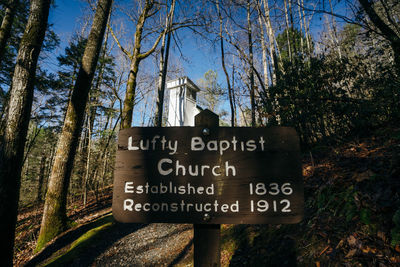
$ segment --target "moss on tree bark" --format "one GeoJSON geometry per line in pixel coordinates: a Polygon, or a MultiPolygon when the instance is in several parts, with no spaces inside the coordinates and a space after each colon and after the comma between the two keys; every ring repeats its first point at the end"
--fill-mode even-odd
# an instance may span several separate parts
{"type": "Polygon", "coordinates": [[[33,98],[35,74],[39,55],[41,49],[45,34],[50,5],[50,0],[31,0],[30,14],[20,46],[18,53],[12,84],[4,134],[1,139],[0,144],[0,227],[2,230],[2,235],[0,239],[0,258],[3,266],[12,266],[13,260],[13,251],[18,205],[21,174],[24,153],[24,149],[30,116],[33,98]]]}
{"type": "Polygon", "coordinates": [[[79,137],[81,133],[88,96],[101,48],[107,22],[111,8],[112,0],[99,0],[91,29],[76,82],[69,102],[62,132],[57,147],[55,159],[53,166],[45,201],[43,217],[36,250],[39,251],[49,241],[67,229],[69,224],[66,213],[66,207],[69,183],[79,137]]]}

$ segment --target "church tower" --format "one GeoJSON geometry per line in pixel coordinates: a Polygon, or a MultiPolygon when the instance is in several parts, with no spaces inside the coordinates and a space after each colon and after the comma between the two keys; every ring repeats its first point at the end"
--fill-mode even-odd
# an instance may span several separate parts
{"type": "Polygon", "coordinates": [[[167,89],[169,89],[169,100],[168,113],[167,126],[194,126],[194,117],[202,110],[196,105],[196,101],[197,93],[201,90],[187,77],[183,77],[173,80],[167,82],[167,89]]]}

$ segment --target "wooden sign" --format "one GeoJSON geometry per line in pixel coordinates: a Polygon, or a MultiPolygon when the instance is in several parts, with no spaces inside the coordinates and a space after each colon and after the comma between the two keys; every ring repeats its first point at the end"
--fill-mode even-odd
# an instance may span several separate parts
{"type": "Polygon", "coordinates": [[[200,127],[149,127],[141,128],[122,129],[119,134],[114,177],[113,214],[116,220],[122,222],[154,222],[210,224],[230,223],[235,224],[296,223],[303,218],[303,188],[299,142],[298,136],[293,128],[283,127],[261,128],[243,128],[221,127],[210,128],[200,127]]]}

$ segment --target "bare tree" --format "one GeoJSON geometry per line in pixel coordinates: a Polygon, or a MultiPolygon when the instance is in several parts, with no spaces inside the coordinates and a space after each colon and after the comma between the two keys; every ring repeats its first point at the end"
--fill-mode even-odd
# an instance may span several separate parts
{"type": "Polygon", "coordinates": [[[24,149],[32,105],[34,89],[35,73],[38,59],[44,38],[46,29],[50,5],[51,0],[31,0],[30,13],[27,25],[21,41],[14,73],[6,121],[6,127],[0,145],[0,227],[3,233],[0,243],[0,257],[4,266],[12,266],[15,229],[17,215],[22,164],[24,156],[24,149]]]}
{"type": "Polygon", "coordinates": [[[68,106],[62,132],[57,146],[57,150],[47,191],[41,227],[38,239],[36,250],[40,250],[46,243],[63,231],[68,227],[68,222],[66,212],[66,207],[69,183],[79,137],[81,132],[87,100],[102,44],[109,14],[111,9],[112,0],[99,0],[97,6],[91,29],[82,59],[82,63],[78,75],[68,106]]]}
{"type": "Polygon", "coordinates": [[[172,25],[175,7],[175,0],[172,0],[171,8],[169,14],[166,19],[166,31],[163,35],[162,39],[162,43],[160,51],[159,82],[158,87],[157,102],[155,116],[155,126],[162,127],[162,119],[164,99],[164,95],[165,89],[169,55],[170,45],[172,30],[172,25]]]}
{"type": "Polygon", "coordinates": [[[231,126],[234,127],[235,125],[235,113],[236,115],[235,107],[234,90],[232,85],[231,87],[230,79],[229,75],[227,71],[225,62],[224,41],[222,34],[223,24],[222,16],[220,11],[219,2],[218,0],[217,0],[215,4],[216,4],[217,11],[220,25],[219,30],[220,45],[221,53],[221,62],[226,79],[228,89],[228,93],[231,112],[231,126]]]}
{"type": "Polygon", "coordinates": [[[249,60],[249,65],[250,63],[249,72],[250,91],[251,113],[251,127],[255,127],[256,122],[255,115],[255,88],[254,73],[254,69],[253,48],[252,34],[251,13],[251,0],[247,0],[246,10],[247,12],[247,27],[248,25],[247,32],[248,38],[249,60]]]}
{"type": "MultiPolygon", "coordinates": [[[[269,44],[269,49],[271,63],[272,67],[271,76],[271,83],[272,85],[276,84],[277,74],[279,71],[277,55],[277,50],[275,46],[276,41],[275,37],[275,33],[273,28],[270,16],[270,9],[267,0],[262,0],[264,9],[264,15],[262,16],[265,26],[267,33],[269,44]]],[[[261,4],[259,5],[260,11],[259,15],[262,15],[261,8],[261,4]]]]}
{"type": "Polygon", "coordinates": [[[136,90],[139,67],[141,61],[149,56],[154,52],[160,41],[165,32],[165,27],[163,30],[158,36],[154,42],[152,47],[147,51],[143,53],[141,52],[142,42],[144,37],[143,35],[144,27],[146,22],[151,16],[155,15],[155,12],[152,12],[155,2],[154,0],[145,0],[143,7],[136,24],[136,28],[134,40],[133,51],[132,53],[125,49],[111,29],[111,33],[122,52],[131,60],[127,84],[126,87],[126,92],[122,110],[121,119],[121,129],[123,129],[131,127],[132,121],[133,111],[135,103],[136,90]]]}

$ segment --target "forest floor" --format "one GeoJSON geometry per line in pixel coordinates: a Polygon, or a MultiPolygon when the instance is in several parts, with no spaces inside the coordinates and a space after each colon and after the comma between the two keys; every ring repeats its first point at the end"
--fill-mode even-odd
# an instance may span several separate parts
{"type": "MultiPolygon", "coordinates": [[[[301,223],[293,225],[222,225],[221,266],[396,266],[400,266],[400,129],[387,128],[375,132],[372,137],[352,139],[339,146],[319,145],[303,155],[303,168],[305,204],[305,216],[301,223]]],[[[33,256],[42,213],[42,205],[20,209],[16,233],[15,255],[14,262],[16,266],[147,266],[191,266],[193,255],[193,231],[191,225],[151,224],[120,224],[114,221],[111,214],[112,188],[107,188],[102,193],[100,198],[91,197],[85,208],[80,201],[70,204],[69,217],[75,222],[75,226],[55,239],[44,250],[33,256]]]]}

